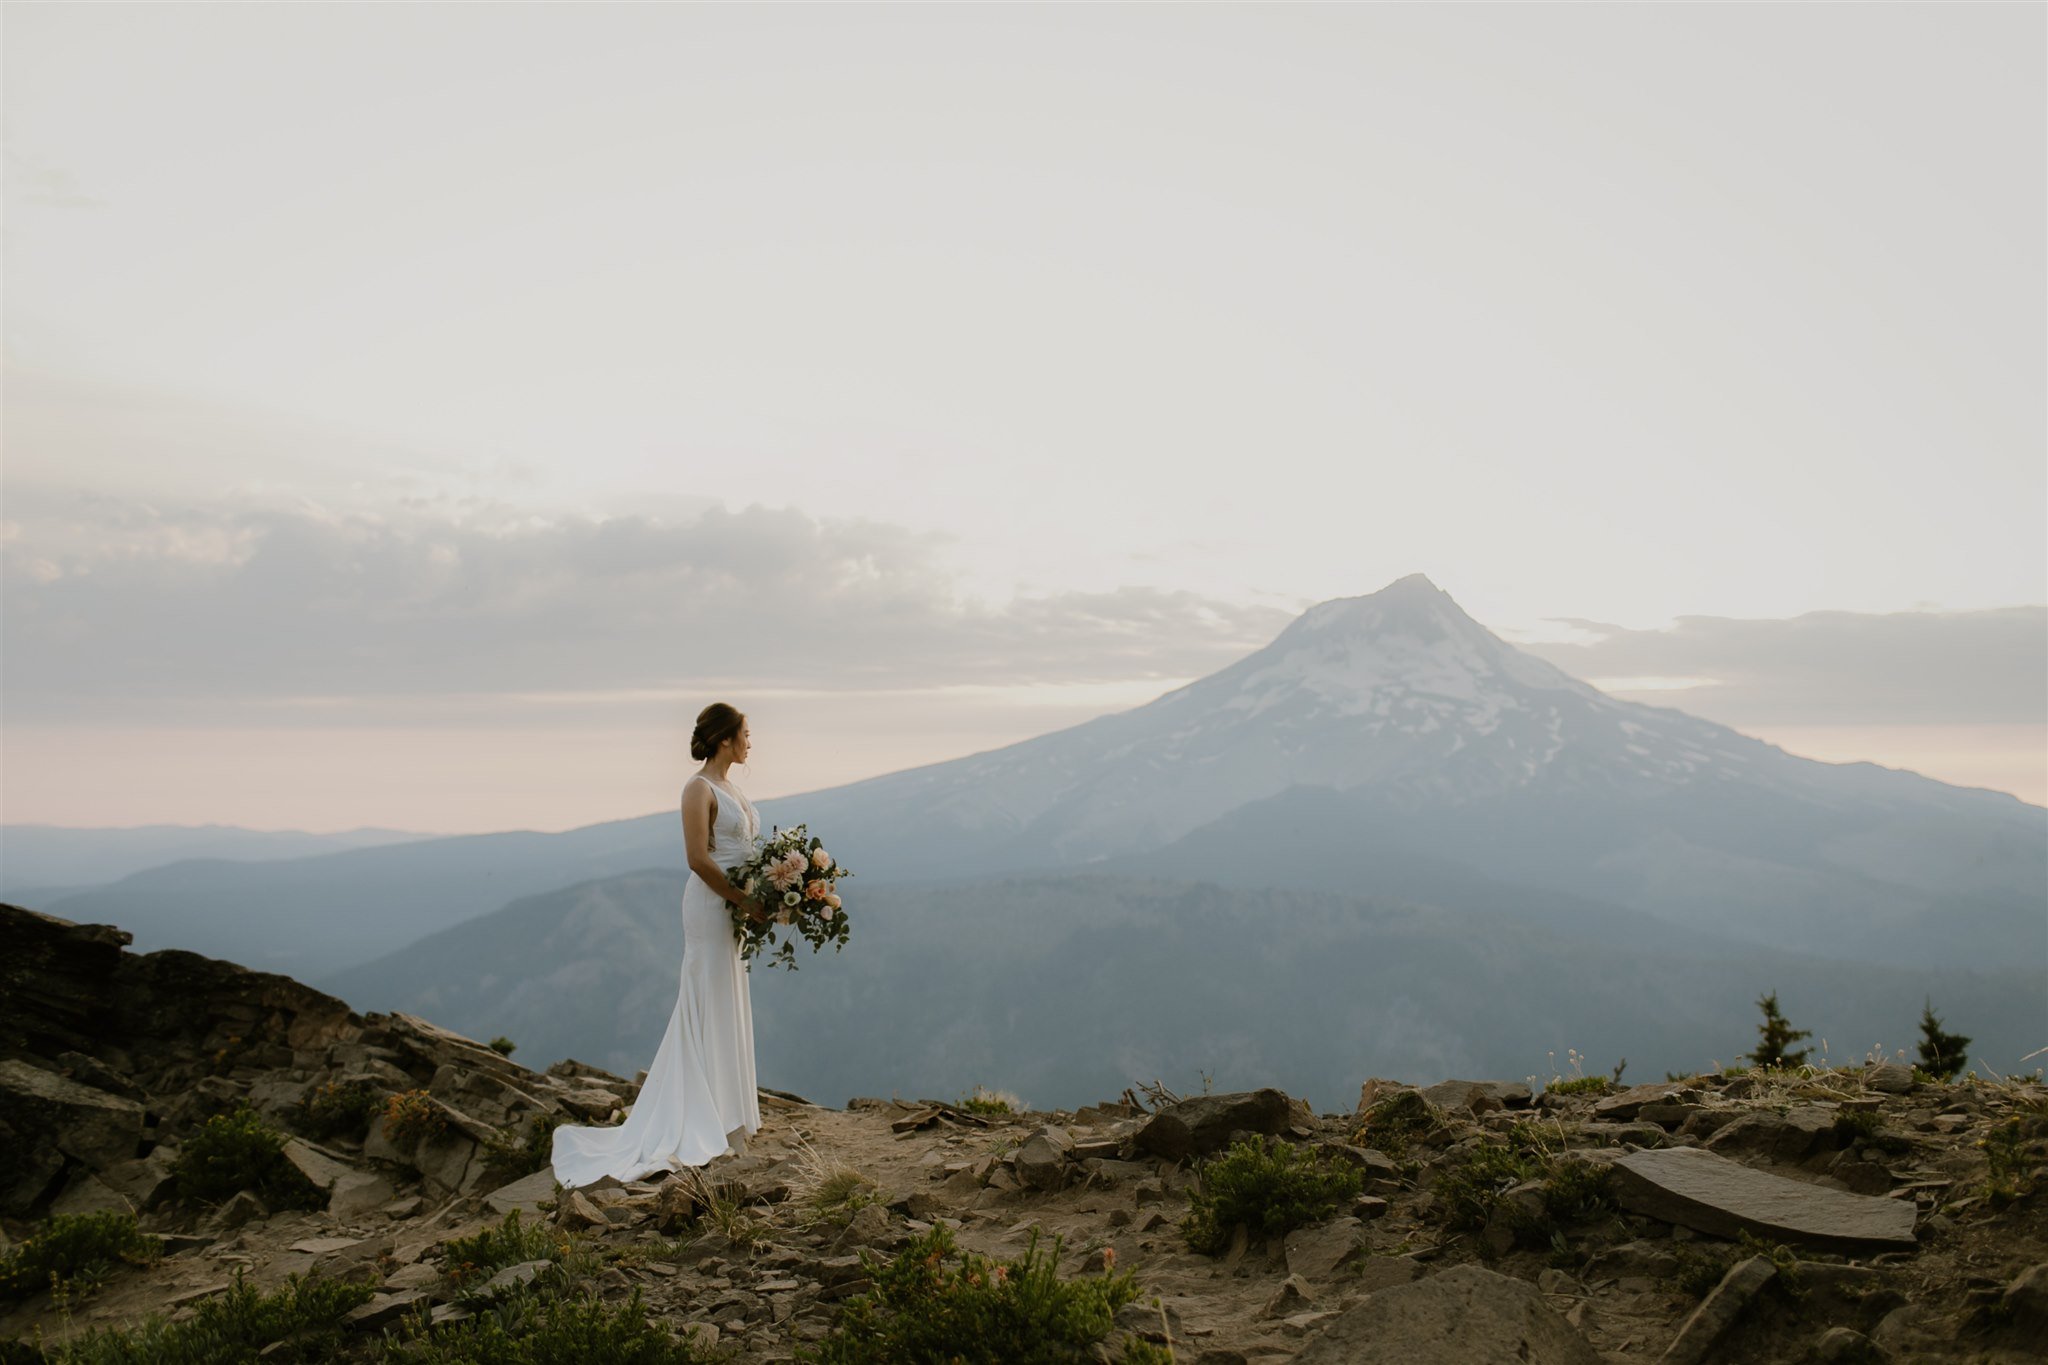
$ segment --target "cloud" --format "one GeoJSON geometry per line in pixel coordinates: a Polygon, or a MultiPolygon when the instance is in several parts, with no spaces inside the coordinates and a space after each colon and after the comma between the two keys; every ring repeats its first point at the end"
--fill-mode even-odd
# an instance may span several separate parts
{"type": "MultiPolygon", "coordinates": [[[[393,504],[380,514],[307,502],[288,508],[225,500],[205,505],[11,487],[0,539],[1,676],[7,720],[236,724],[256,721],[506,723],[538,700],[558,700],[551,713],[593,712],[636,696],[777,688],[814,692],[1043,687],[1050,697],[1087,685],[1171,684],[1221,667],[1270,641],[1291,612],[1135,586],[984,603],[965,594],[951,569],[961,545],[871,520],[823,518],[765,507],[539,519],[502,505],[393,504]]],[[[1607,690],[1736,725],[2042,723],[2048,706],[2048,606],[1961,612],[1814,612],[1784,621],[1682,616],[1670,630],[1638,630],[1571,617],[1576,639],[1519,646],[1607,690]],[[1660,689],[1654,679],[1708,681],[1660,689]]]]}
{"type": "Polygon", "coordinates": [[[177,507],[103,498],[72,501],[66,516],[8,522],[0,555],[7,634],[3,676],[10,720],[107,715],[218,719],[248,705],[287,698],[380,699],[745,685],[851,689],[1172,679],[1210,671],[1265,643],[1287,622],[1287,612],[1138,587],[986,604],[963,598],[935,553],[943,544],[876,521],[821,519],[760,506],[674,521],[628,516],[470,522],[433,515],[372,516],[299,509],[177,507]]]}
{"type": "Polygon", "coordinates": [[[2035,605],[1970,611],[1916,611],[1879,614],[1819,610],[1788,619],[1745,619],[1684,615],[1666,630],[1638,630],[1576,618],[1555,618],[1599,639],[1521,646],[1598,686],[1602,679],[1631,679],[1637,686],[1609,685],[1611,690],[1736,725],[2038,723],[2048,720],[2048,606],[2035,605]],[[1658,690],[1640,686],[1648,678],[1710,679],[1698,686],[1658,690]]]}

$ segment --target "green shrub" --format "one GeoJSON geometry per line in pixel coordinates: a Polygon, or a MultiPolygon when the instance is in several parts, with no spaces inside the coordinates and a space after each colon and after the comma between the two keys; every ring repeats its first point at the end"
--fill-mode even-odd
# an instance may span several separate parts
{"type": "Polygon", "coordinates": [[[1483,1227],[1507,1190],[1540,1174],[1540,1164],[1535,1160],[1504,1145],[1485,1143],[1451,1152],[1432,1182],[1433,1191],[1443,1207],[1446,1225],[1455,1230],[1471,1230],[1483,1227]]]}
{"type": "Polygon", "coordinates": [[[516,1044],[507,1037],[501,1035],[492,1039],[488,1044],[489,1048],[503,1056],[509,1057],[516,1049],[516,1044]]]}
{"type": "Polygon", "coordinates": [[[1562,1153],[1553,1154],[1529,1144],[1483,1144],[1453,1152],[1433,1183],[1433,1191],[1444,1206],[1446,1225],[1457,1230],[1477,1230],[1486,1226],[1510,1189],[1529,1181],[1540,1181],[1533,1207],[1521,1202],[1509,1205],[1509,1225],[1517,1245],[1549,1248],[1564,1256],[1563,1231],[1567,1226],[1613,1211],[1612,1167],[1562,1153]]]}
{"type": "Polygon", "coordinates": [[[1401,1090],[1373,1102],[1352,1138],[1355,1143],[1378,1151],[1397,1160],[1405,1155],[1411,1143],[1419,1141],[1438,1126],[1440,1120],[1428,1102],[1418,1091],[1401,1090]]]}
{"type": "Polygon", "coordinates": [[[1117,1309],[1139,1297],[1133,1274],[1127,1271],[1065,1281],[1057,1275],[1058,1242],[1043,1252],[1036,1231],[1022,1259],[998,1262],[957,1248],[950,1229],[942,1222],[915,1240],[885,1265],[865,1251],[861,1256],[874,1288],[849,1302],[836,1330],[812,1353],[800,1349],[799,1359],[842,1365],[1060,1365],[1087,1360],[1089,1347],[1109,1336],[1117,1309]]]}
{"type": "Polygon", "coordinates": [[[637,1288],[628,1301],[613,1308],[586,1294],[553,1294],[521,1290],[478,1312],[473,1318],[432,1328],[424,1311],[409,1319],[400,1333],[388,1339],[382,1357],[384,1365],[694,1365],[714,1359],[687,1340],[679,1340],[647,1317],[637,1288]]]}
{"type": "Polygon", "coordinates": [[[45,1349],[51,1365],[221,1365],[225,1362],[254,1362],[260,1354],[265,1365],[323,1365],[337,1357],[342,1340],[341,1322],[347,1313],[374,1296],[373,1286],[299,1276],[291,1276],[284,1287],[265,1295],[245,1283],[239,1273],[226,1293],[196,1302],[192,1318],[175,1324],[156,1317],[129,1331],[95,1331],[70,1343],[45,1349]]]}
{"type": "Polygon", "coordinates": [[[1977,1144],[1985,1153],[1989,1165],[1985,1195],[1994,1206],[2001,1206],[2032,1194],[2036,1188],[2031,1173],[2036,1166],[2048,1161],[2048,1100],[2023,1103],[2019,1110],[1993,1126],[1977,1144]]]}
{"type": "Polygon", "coordinates": [[[1005,1116],[1024,1112],[1025,1106],[1019,1098],[1006,1092],[989,1090],[977,1084],[971,1093],[961,1099],[958,1107],[969,1112],[985,1116],[1005,1116]]]}
{"type": "Polygon", "coordinates": [[[1603,1095],[1613,1088],[1609,1078],[1603,1075],[1591,1075],[1556,1081],[1544,1087],[1546,1093],[1565,1095],[1586,1093],[1603,1095]]]}
{"type": "Polygon", "coordinates": [[[1344,1203],[1358,1195],[1363,1181],[1357,1167],[1325,1160],[1317,1153],[1260,1134],[1232,1145],[1226,1153],[1202,1165],[1199,1185],[1181,1229],[1192,1250],[1214,1255],[1228,1248],[1234,1226],[1243,1224],[1252,1235],[1270,1237],[1332,1217],[1344,1203]]]}
{"type": "Polygon", "coordinates": [[[315,1140],[326,1140],[338,1137],[362,1138],[379,1106],[379,1092],[375,1084],[365,1079],[324,1084],[311,1091],[290,1109],[289,1120],[298,1131],[315,1140]]]}
{"type": "Polygon", "coordinates": [[[41,1225],[25,1240],[0,1257],[0,1299],[24,1298],[54,1287],[73,1297],[92,1290],[121,1263],[148,1266],[161,1256],[161,1240],[140,1231],[132,1214],[105,1211],[81,1215],[56,1215],[41,1225]]]}
{"type": "Polygon", "coordinates": [[[1546,1214],[1554,1224],[1579,1222],[1615,1211],[1617,1206],[1613,1194],[1614,1167],[1606,1163],[1589,1161],[1562,1155],[1545,1163],[1543,1199],[1546,1214]]]}
{"type": "Polygon", "coordinates": [[[244,1189],[253,1191],[269,1210],[324,1207],[327,1196],[283,1156],[284,1136],[244,1104],[232,1113],[210,1118],[184,1146],[173,1169],[180,1196],[208,1202],[222,1202],[244,1189]]]}
{"type": "Polygon", "coordinates": [[[384,1133],[395,1146],[406,1147],[424,1138],[444,1136],[450,1131],[450,1123],[446,1114],[423,1088],[393,1094],[387,1099],[384,1111],[384,1133]]]}
{"type": "Polygon", "coordinates": [[[472,1236],[454,1239],[445,1244],[444,1272],[451,1286],[460,1287],[489,1278],[501,1269],[524,1262],[542,1260],[560,1261],[569,1249],[568,1236],[541,1225],[523,1226],[519,1209],[513,1209],[495,1228],[486,1228],[472,1236]]]}
{"type": "Polygon", "coordinates": [[[542,1113],[532,1117],[525,1126],[523,1136],[516,1140],[495,1133],[482,1144],[488,1180],[495,1186],[505,1184],[550,1166],[553,1130],[565,1121],[565,1115],[542,1113]]]}

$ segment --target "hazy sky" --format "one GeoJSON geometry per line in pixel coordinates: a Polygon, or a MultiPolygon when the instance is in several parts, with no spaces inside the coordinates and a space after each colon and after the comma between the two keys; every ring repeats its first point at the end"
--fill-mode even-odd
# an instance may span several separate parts
{"type": "Polygon", "coordinates": [[[1485,625],[1613,691],[1683,708],[1827,760],[1865,758],[2048,799],[2048,21],[2039,5],[981,6],[13,5],[4,7],[4,463],[2,467],[5,821],[552,829],[671,805],[689,713],[716,695],[747,705],[762,741],[748,784],[765,796],[976,750],[1135,703],[1263,644],[1300,607],[1423,571],[1485,625]]]}

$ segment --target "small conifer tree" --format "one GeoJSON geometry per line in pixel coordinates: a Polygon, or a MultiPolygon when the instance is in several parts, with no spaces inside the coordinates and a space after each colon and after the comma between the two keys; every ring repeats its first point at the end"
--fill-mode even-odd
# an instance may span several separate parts
{"type": "Polygon", "coordinates": [[[1751,1059],[1755,1066],[1783,1068],[1803,1064],[1809,1049],[1787,1051],[1788,1045],[1800,1039],[1811,1036],[1809,1030],[1794,1030],[1780,1011],[1775,991],[1760,998],[1757,1003],[1764,1013],[1764,1022],[1759,1026],[1760,1042],[1751,1059]]]}
{"type": "Polygon", "coordinates": [[[1966,1066],[1971,1039],[1967,1036],[1945,1032],[1940,1019],[1932,1009],[1930,996],[1925,1002],[1921,1024],[1922,1037],[1918,1047],[1921,1069],[1946,1081],[1951,1081],[1966,1066]]]}

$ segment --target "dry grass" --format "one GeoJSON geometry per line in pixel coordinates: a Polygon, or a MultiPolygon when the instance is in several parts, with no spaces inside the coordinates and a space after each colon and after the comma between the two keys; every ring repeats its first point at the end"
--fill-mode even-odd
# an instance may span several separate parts
{"type": "Polygon", "coordinates": [[[769,1226],[749,1209],[743,1195],[730,1183],[713,1181],[699,1168],[684,1168],[672,1178],[684,1181],[698,1210],[700,1226],[716,1231],[738,1246],[755,1246],[767,1240],[771,1234],[769,1226]]]}
{"type": "Polygon", "coordinates": [[[884,1193],[878,1185],[855,1167],[827,1157],[806,1141],[800,1140],[795,1152],[788,1180],[791,1201],[806,1212],[809,1221],[843,1223],[866,1204],[883,1202],[884,1193]]]}

